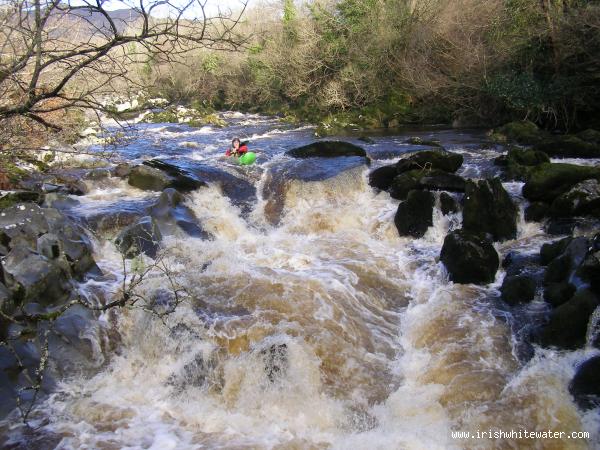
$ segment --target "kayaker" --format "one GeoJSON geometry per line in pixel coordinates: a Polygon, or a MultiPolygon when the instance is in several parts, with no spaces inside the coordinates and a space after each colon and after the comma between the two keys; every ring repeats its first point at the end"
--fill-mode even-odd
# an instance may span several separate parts
{"type": "Polygon", "coordinates": [[[246,144],[242,144],[239,138],[235,137],[232,141],[231,148],[228,149],[225,154],[227,156],[234,156],[238,157],[248,152],[248,148],[246,144]]]}

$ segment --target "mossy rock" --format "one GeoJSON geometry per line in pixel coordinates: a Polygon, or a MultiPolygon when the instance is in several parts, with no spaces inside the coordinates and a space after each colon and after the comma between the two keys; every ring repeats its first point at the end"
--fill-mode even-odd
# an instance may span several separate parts
{"type": "Polygon", "coordinates": [[[541,142],[545,136],[545,133],[541,130],[533,123],[529,121],[515,121],[506,124],[492,131],[489,137],[498,142],[505,142],[514,141],[521,144],[532,145],[541,142]]]}
{"type": "Polygon", "coordinates": [[[433,150],[428,150],[412,153],[405,158],[398,161],[396,165],[400,173],[416,169],[435,169],[452,173],[457,171],[461,166],[463,162],[463,157],[459,154],[446,151],[442,149],[435,149],[433,150]]]}
{"type": "Polygon", "coordinates": [[[559,136],[548,139],[541,143],[537,144],[534,148],[537,150],[542,151],[552,157],[563,158],[571,157],[580,158],[596,158],[600,157],[600,145],[585,141],[574,135],[565,135],[563,136],[559,136]]]}
{"type": "Polygon", "coordinates": [[[573,186],[582,181],[590,179],[600,180],[600,168],[589,166],[581,166],[572,164],[556,163],[544,163],[534,168],[531,172],[528,179],[523,188],[523,196],[530,201],[543,201],[549,203],[562,194],[568,192],[573,186]]]}
{"type": "Polygon", "coordinates": [[[526,181],[529,177],[533,168],[541,164],[550,162],[548,155],[543,152],[531,149],[510,148],[506,155],[503,155],[495,159],[495,164],[504,168],[503,171],[503,179],[508,180],[515,180],[526,181]]]}

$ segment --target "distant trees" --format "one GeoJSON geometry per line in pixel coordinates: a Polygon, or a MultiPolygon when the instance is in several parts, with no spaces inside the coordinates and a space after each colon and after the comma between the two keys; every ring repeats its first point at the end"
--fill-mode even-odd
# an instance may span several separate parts
{"type": "Polygon", "coordinates": [[[74,108],[106,109],[103,96],[114,93],[119,86],[134,84],[136,80],[130,75],[132,64],[149,60],[167,62],[197,48],[228,50],[237,49],[244,41],[235,31],[245,7],[243,1],[237,15],[219,13],[213,16],[207,10],[207,0],[187,0],[180,2],[165,0],[142,0],[138,2],[95,0],[3,0],[0,4],[0,122],[16,117],[25,118],[52,129],[61,129],[60,120],[56,120],[56,113],[74,108]]]}
{"type": "Polygon", "coordinates": [[[317,118],[330,113],[356,112],[355,116],[372,117],[381,125],[394,121],[453,121],[474,124],[492,124],[512,119],[527,118],[545,126],[565,129],[600,125],[592,120],[600,111],[600,32],[600,3],[581,0],[494,0],[483,2],[476,0],[316,0],[306,3],[281,0],[278,10],[254,16],[241,26],[256,32],[246,54],[225,61],[211,76],[212,93],[203,92],[201,97],[220,105],[261,108],[273,112],[291,110],[306,118],[317,118]]]}

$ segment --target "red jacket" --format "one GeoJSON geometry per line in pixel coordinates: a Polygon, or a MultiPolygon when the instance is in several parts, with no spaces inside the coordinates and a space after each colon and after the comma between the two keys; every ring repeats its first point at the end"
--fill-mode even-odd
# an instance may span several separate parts
{"type": "MultiPolygon", "coordinates": [[[[248,150],[247,146],[246,145],[242,145],[238,148],[237,153],[239,154],[243,154],[247,152],[248,150]]],[[[232,156],[234,152],[230,147],[226,152],[225,155],[228,156],[232,156]]]]}

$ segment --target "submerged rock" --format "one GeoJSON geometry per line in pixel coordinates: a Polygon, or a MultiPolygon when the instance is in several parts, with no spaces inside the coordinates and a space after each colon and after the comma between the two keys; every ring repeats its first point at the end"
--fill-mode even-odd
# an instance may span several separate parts
{"type": "Polygon", "coordinates": [[[574,398],[576,403],[580,408],[585,410],[594,408],[600,405],[600,355],[596,355],[582,363],[577,369],[576,373],[569,385],[569,391],[574,398]]]}
{"type": "Polygon", "coordinates": [[[517,230],[517,208],[503,186],[499,178],[477,181],[468,181],[466,185],[463,212],[463,228],[474,233],[490,233],[495,241],[501,241],[516,238],[517,230]]]}
{"type": "Polygon", "coordinates": [[[493,281],[499,265],[499,257],[491,241],[485,235],[474,233],[462,229],[450,232],[446,237],[440,255],[440,259],[448,271],[450,280],[456,283],[463,283],[486,284],[493,281]]]}
{"type": "Polygon", "coordinates": [[[313,143],[287,151],[286,154],[292,157],[297,158],[327,157],[357,156],[367,157],[365,150],[357,145],[341,141],[318,141],[313,143]]]}
{"type": "Polygon", "coordinates": [[[403,236],[411,236],[417,238],[422,237],[429,227],[433,225],[432,215],[435,202],[435,198],[432,192],[413,190],[408,193],[407,200],[401,203],[397,210],[394,221],[400,235],[403,236]]]}

